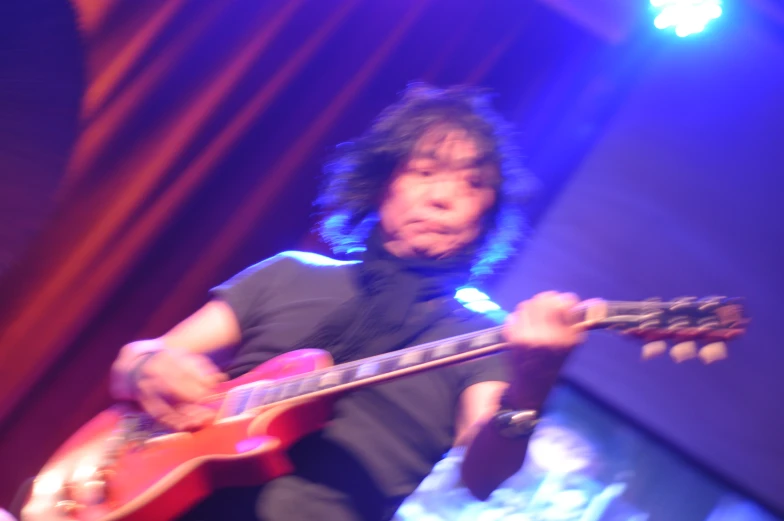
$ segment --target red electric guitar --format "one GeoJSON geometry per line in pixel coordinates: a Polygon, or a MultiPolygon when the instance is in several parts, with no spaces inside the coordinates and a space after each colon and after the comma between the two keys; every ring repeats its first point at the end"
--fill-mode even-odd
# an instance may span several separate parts
{"type": "MultiPolygon", "coordinates": [[[[299,350],[274,358],[246,375],[221,385],[206,403],[218,410],[215,423],[195,432],[172,432],[130,403],[121,403],[100,414],[74,434],[52,457],[37,476],[21,517],[23,521],[61,520],[96,521],[167,521],[180,515],[218,487],[260,484],[291,471],[285,450],[297,440],[322,427],[330,418],[331,403],[340,394],[351,389],[487,355],[503,349],[502,326],[334,366],[328,353],[316,350],[299,350]]],[[[739,300],[715,297],[703,299],[685,298],[667,302],[597,302],[579,309],[580,324],[590,329],[609,328],[646,339],[642,357],[646,359],[668,351],[664,339],[674,339],[678,343],[669,351],[676,361],[697,357],[708,363],[726,356],[724,341],[743,333],[747,321],[739,300]],[[696,340],[705,345],[698,351],[696,340]]]]}

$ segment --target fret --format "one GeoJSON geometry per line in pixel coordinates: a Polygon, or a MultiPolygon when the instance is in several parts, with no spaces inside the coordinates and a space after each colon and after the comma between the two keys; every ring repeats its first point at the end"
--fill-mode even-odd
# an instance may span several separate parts
{"type": "Polygon", "coordinates": [[[442,358],[453,355],[457,353],[457,342],[445,342],[439,345],[438,345],[431,351],[433,359],[442,358]]]}
{"type": "Polygon", "coordinates": [[[319,384],[318,378],[311,376],[303,377],[300,383],[300,394],[307,394],[318,390],[319,384]]]}
{"type": "Polygon", "coordinates": [[[472,339],[473,338],[469,337],[456,341],[455,344],[456,355],[463,354],[471,351],[476,348],[472,344],[472,339]]]}
{"type": "Polygon", "coordinates": [[[469,345],[471,349],[475,349],[479,348],[496,343],[498,343],[498,337],[495,332],[489,331],[478,335],[472,338],[469,345]]]}
{"type": "Polygon", "coordinates": [[[384,374],[391,373],[400,369],[399,361],[400,357],[398,353],[390,353],[392,354],[381,355],[376,362],[379,367],[377,374],[384,374]]]}
{"type": "Polygon", "coordinates": [[[254,387],[250,397],[246,406],[246,409],[252,409],[266,404],[265,400],[267,393],[267,389],[264,384],[258,384],[254,386],[254,387]]]}
{"type": "Polygon", "coordinates": [[[483,343],[483,339],[481,335],[480,335],[471,339],[467,346],[471,349],[482,347],[483,343]]]}
{"type": "Polygon", "coordinates": [[[294,381],[292,382],[286,383],[281,386],[280,394],[279,395],[278,400],[284,400],[292,397],[297,395],[298,382],[294,381]]]}
{"type": "Polygon", "coordinates": [[[267,389],[266,393],[266,397],[265,404],[271,404],[279,400],[280,392],[280,386],[276,385],[272,385],[267,389]]]}
{"type": "Polygon", "coordinates": [[[399,357],[398,366],[400,367],[404,367],[420,363],[423,359],[423,351],[419,350],[413,350],[403,354],[399,357]]]}
{"type": "Polygon", "coordinates": [[[394,371],[399,368],[398,363],[398,357],[390,357],[379,361],[380,369],[379,373],[390,373],[394,371]]]}
{"type": "Polygon", "coordinates": [[[372,361],[368,361],[361,364],[356,368],[355,377],[357,379],[362,379],[374,376],[379,373],[379,363],[372,361]]]}
{"type": "Polygon", "coordinates": [[[240,414],[245,411],[245,406],[250,396],[250,392],[248,389],[240,387],[241,388],[236,388],[230,391],[227,404],[227,408],[228,416],[232,416],[240,414]]]}
{"type": "Polygon", "coordinates": [[[321,376],[319,383],[319,387],[322,389],[333,386],[338,385],[341,381],[341,376],[339,371],[330,371],[321,376]]]}

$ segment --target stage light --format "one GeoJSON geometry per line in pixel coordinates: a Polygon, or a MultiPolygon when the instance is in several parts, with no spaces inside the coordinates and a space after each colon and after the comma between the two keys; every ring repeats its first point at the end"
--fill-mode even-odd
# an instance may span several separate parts
{"type": "Polygon", "coordinates": [[[721,0],[650,0],[651,6],[659,11],[654,20],[654,26],[660,29],[674,28],[676,36],[683,37],[703,31],[709,22],[719,17],[722,13],[721,0]]]}
{"type": "Polygon", "coordinates": [[[488,295],[475,288],[469,287],[458,288],[454,298],[457,300],[467,308],[478,313],[487,313],[501,310],[499,305],[491,301],[488,295]]]}
{"type": "Polygon", "coordinates": [[[542,423],[537,429],[529,445],[528,452],[531,462],[541,469],[561,475],[583,470],[593,464],[597,457],[596,451],[592,444],[577,431],[555,424],[542,423]]]}

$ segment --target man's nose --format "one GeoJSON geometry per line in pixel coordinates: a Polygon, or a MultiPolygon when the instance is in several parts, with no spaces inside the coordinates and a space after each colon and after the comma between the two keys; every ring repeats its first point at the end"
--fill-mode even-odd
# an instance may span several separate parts
{"type": "Polygon", "coordinates": [[[458,194],[459,189],[458,184],[454,179],[451,179],[447,176],[441,176],[431,183],[428,194],[430,203],[442,208],[448,208],[452,206],[458,194]]]}

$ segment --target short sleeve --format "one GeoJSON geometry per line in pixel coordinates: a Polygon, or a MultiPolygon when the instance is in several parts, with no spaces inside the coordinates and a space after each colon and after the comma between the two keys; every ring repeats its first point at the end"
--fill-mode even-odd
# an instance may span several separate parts
{"type": "Polygon", "coordinates": [[[245,269],[225,282],[211,289],[209,293],[212,298],[226,302],[234,312],[243,333],[261,321],[265,313],[267,305],[275,300],[274,296],[276,292],[291,274],[294,261],[284,254],[278,254],[245,269]]]}
{"type": "Polygon", "coordinates": [[[509,355],[505,352],[501,352],[462,364],[461,386],[460,392],[475,384],[490,381],[495,381],[510,382],[509,365],[506,361],[509,355]]]}
{"type": "MultiPolygon", "coordinates": [[[[458,384],[458,393],[475,384],[488,381],[496,381],[509,382],[511,375],[509,369],[510,365],[508,352],[501,352],[456,365],[458,384]]],[[[449,335],[463,334],[493,327],[499,325],[498,321],[485,315],[467,310],[461,307],[456,315],[462,318],[456,323],[451,324],[449,335]]]]}

